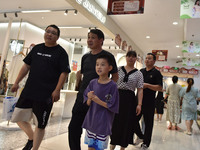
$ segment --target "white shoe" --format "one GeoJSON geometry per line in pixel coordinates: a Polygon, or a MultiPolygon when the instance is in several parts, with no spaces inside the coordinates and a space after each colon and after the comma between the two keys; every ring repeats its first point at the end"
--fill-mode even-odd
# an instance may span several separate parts
{"type": "Polygon", "coordinates": [[[141,143],[141,150],[147,150],[148,149],[147,145],[143,143],[142,145],[141,143]]]}
{"type": "Polygon", "coordinates": [[[143,143],[143,139],[141,139],[138,137],[137,137],[134,142],[134,145],[137,145],[141,143],[142,141],[143,143]]]}

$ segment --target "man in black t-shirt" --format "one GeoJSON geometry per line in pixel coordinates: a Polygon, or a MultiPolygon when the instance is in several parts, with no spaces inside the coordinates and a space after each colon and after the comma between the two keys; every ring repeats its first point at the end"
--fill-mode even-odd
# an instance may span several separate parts
{"type": "Polygon", "coordinates": [[[139,144],[139,141],[143,141],[143,142],[141,146],[144,150],[148,148],[150,144],[151,140],[152,133],[153,129],[154,116],[155,106],[155,97],[156,91],[161,91],[162,89],[162,76],[160,72],[154,66],[156,60],[156,56],[154,54],[150,53],[148,53],[145,60],[146,68],[141,69],[140,71],[142,72],[144,79],[143,96],[142,105],[142,109],[141,113],[137,118],[136,128],[135,133],[136,133],[138,137],[135,142],[137,144],[139,144]],[[139,121],[142,115],[143,115],[145,126],[144,135],[142,134],[141,129],[139,123],[139,121]]]}
{"type": "Polygon", "coordinates": [[[29,71],[29,75],[27,81],[18,101],[15,108],[11,121],[17,123],[22,130],[26,133],[28,137],[28,141],[26,145],[22,150],[29,150],[33,147],[34,150],[38,149],[44,136],[45,130],[52,107],[54,102],[58,101],[60,98],[60,91],[67,77],[70,70],[68,59],[68,55],[64,49],[60,45],[56,44],[60,34],[59,28],[55,25],[49,25],[45,30],[44,39],[46,43],[39,44],[35,46],[28,55],[23,59],[24,63],[14,84],[11,89],[12,93],[13,92],[17,91],[20,82],[26,75],[29,71]],[[29,122],[33,116],[36,126],[35,131],[33,131],[30,123],[29,122]]]}
{"type": "Polygon", "coordinates": [[[83,104],[83,94],[90,81],[95,78],[99,78],[95,70],[96,60],[96,58],[100,55],[109,55],[112,59],[112,64],[113,68],[111,71],[112,76],[112,80],[117,81],[118,77],[117,68],[114,56],[110,53],[104,50],[102,50],[102,47],[104,39],[104,35],[102,31],[98,29],[92,29],[88,34],[87,44],[91,51],[87,53],[82,57],[81,66],[81,76],[76,80],[80,82],[82,75],[83,77],[81,84],[72,112],[72,117],[68,129],[69,127],[69,145],[71,150],[80,150],[80,140],[82,132],[82,124],[83,122],[88,109],[88,106],[85,104],[83,104]]]}

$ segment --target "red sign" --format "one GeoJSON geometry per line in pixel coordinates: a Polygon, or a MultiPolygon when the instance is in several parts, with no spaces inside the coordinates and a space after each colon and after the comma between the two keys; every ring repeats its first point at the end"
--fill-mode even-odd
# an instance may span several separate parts
{"type": "Polygon", "coordinates": [[[156,54],[156,60],[159,61],[167,61],[168,50],[152,50],[152,52],[155,56],[156,54]]]}
{"type": "Polygon", "coordinates": [[[192,68],[188,70],[188,73],[194,75],[198,75],[198,70],[194,69],[196,68],[192,68]]]}
{"type": "Polygon", "coordinates": [[[139,14],[144,13],[144,1],[146,0],[108,0],[108,9],[107,14],[110,15],[127,14],[139,14]]]}

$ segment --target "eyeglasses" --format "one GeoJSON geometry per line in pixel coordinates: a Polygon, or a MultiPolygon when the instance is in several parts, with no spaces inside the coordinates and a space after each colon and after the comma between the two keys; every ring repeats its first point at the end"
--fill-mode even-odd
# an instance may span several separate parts
{"type": "Polygon", "coordinates": [[[57,32],[56,32],[49,30],[44,31],[49,34],[50,33],[53,35],[57,36],[58,35],[57,32]]]}

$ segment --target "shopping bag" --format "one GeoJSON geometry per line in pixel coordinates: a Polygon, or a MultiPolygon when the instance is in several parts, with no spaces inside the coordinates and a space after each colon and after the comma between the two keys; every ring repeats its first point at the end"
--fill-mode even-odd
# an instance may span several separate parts
{"type": "Polygon", "coordinates": [[[3,100],[3,108],[2,119],[9,120],[11,120],[12,115],[14,111],[15,106],[18,100],[18,98],[16,97],[8,96],[10,97],[5,97],[3,100]]]}

